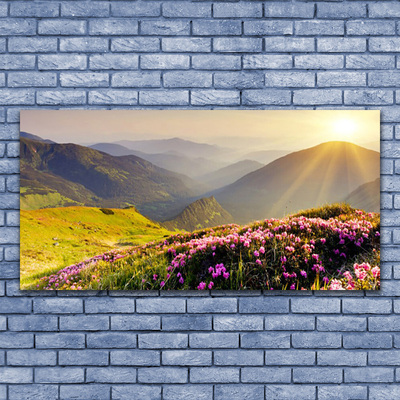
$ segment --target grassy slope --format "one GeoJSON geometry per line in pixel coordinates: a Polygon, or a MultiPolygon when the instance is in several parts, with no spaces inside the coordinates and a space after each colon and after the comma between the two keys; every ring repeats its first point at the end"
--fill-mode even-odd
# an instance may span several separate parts
{"type": "MultiPolygon", "coordinates": [[[[341,276],[336,271],[351,271],[355,262],[359,263],[368,262],[372,265],[379,265],[380,252],[379,239],[375,233],[380,229],[380,214],[368,215],[359,212],[345,204],[333,204],[318,208],[304,210],[283,220],[256,222],[247,226],[228,225],[194,232],[177,234],[166,239],[161,244],[154,243],[138,248],[128,248],[125,252],[117,251],[117,254],[125,254],[124,258],[111,261],[101,260],[83,268],[74,282],[66,282],[65,277],[57,278],[57,285],[62,289],[69,289],[79,281],[78,285],[84,289],[137,290],[160,289],[165,282],[163,289],[194,289],[202,281],[211,279],[209,267],[221,263],[227,267],[230,275],[226,281],[220,278],[215,279],[215,289],[267,289],[271,286],[279,290],[286,290],[294,280],[287,281],[283,279],[281,263],[283,254],[287,257],[286,267],[288,272],[297,272],[297,289],[304,286],[308,290],[323,286],[322,276],[330,280],[341,276]],[[336,227],[351,221],[365,222],[369,233],[362,246],[358,247],[353,243],[354,239],[346,239],[345,243],[339,243],[342,226],[338,231],[336,227]],[[310,254],[304,250],[304,244],[310,244],[314,239],[315,249],[326,269],[319,277],[311,270],[312,263],[303,262],[304,257],[311,258],[310,254]],[[301,216],[307,218],[322,218],[308,221],[309,229],[298,228],[298,223],[292,224],[290,231],[301,240],[295,243],[289,237],[284,238],[282,234],[290,220],[301,216]],[[167,250],[173,248],[178,256],[198,247],[199,251],[190,252],[191,256],[177,269],[172,270],[170,278],[167,274],[167,268],[175,256],[167,250]],[[247,247],[237,242],[233,249],[229,244],[233,239],[232,232],[237,232],[241,235],[247,235],[250,231],[255,234],[247,247]],[[260,236],[259,229],[273,232],[273,238],[267,240],[261,253],[261,240],[266,231],[260,236]],[[348,255],[344,258],[333,250],[337,248],[348,255]],[[255,260],[258,256],[264,263],[259,268],[255,260]],[[303,268],[309,275],[302,279],[300,272],[303,268]],[[224,241],[220,243],[219,238],[230,237],[228,245],[224,241]],[[179,282],[177,272],[181,272],[185,282],[179,282]],[[332,224],[320,222],[334,217],[332,224]],[[196,239],[196,244],[189,244],[190,239],[196,239]],[[290,245],[297,247],[291,250],[286,246],[290,245]],[[260,250],[260,254],[254,254],[254,250],[260,250]],[[210,242],[211,237],[218,239],[210,242]]],[[[40,282],[42,288],[58,288],[48,279],[40,282]]],[[[358,240],[361,236],[360,227],[355,227],[358,240]]]]}
{"type": "Polygon", "coordinates": [[[31,211],[21,210],[21,287],[31,284],[39,277],[74,263],[115,248],[126,246],[139,245],[155,240],[159,240],[170,232],[138,213],[134,208],[126,209],[113,209],[114,215],[105,215],[99,208],[81,207],[74,206],[61,208],[51,208],[31,211]]]}

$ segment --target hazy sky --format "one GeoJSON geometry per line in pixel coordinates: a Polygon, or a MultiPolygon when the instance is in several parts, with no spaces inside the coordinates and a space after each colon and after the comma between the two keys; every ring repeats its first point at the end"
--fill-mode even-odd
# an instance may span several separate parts
{"type": "Polygon", "coordinates": [[[342,140],[379,150],[380,130],[380,116],[379,111],[290,110],[286,111],[255,110],[81,110],[22,110],[21,115],[21,130],[61,143],[93,144],[100,142],[112,142],[122,140],[160,139],[177,137],[203,143],[215,144],[235,148],[245,147],[249,150],[295,150],[313,146],[326,141],[342,140]]]}

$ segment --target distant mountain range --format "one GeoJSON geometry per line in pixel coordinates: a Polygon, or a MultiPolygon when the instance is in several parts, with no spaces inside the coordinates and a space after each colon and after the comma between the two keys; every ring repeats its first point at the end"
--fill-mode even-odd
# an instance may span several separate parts
{"type": "Polygon", "coordinates": [[[187,231],[191,231],[225,224],[229,223],[233,223],[234,219],[227,211],[223,209],[213,196],[200,199],[190,204],[177,216],[171,220],[166,221],[161,224],[170,230],[183,229],[187,231]]]}
{"type": "Polygon", "coordinates": [[[205,184],[212,189],[216,189],[230,184],[249,173],[254,171],[264,166],[264,164],[251,160],[243,160],[220,169],[206,174],[198,177],[197,179],[205,184]]]}
{"type": "Polygon", "coordinates": [[[376,212],[380,212],[380,178],[378,178],[371,182],[366,183],[360,186],[346,197],[344,201],[348,203],[354,207],[362,209],[368,211],[376,212]]]}
{"type": "Polygon", "coordinates": [[[262,151],[256,151],[248,153],[247,153],[239,159],[241,160],[245,160],[246,159],[256,161],[264,165],[266,165],[271,162],[290,153],[290,151],[278,150],[264,150],[262,151]]]}
{"type": "Polygon", "coordinates": [[[218,155],[227,156],[229,149],[217,146],[177,139],[138,141],[121,141],[117,143],[100,143],[87,147],[74,144],[58,144],[21,131],[21,209],[32,209],[73,205],[112,207],[117,208],[134,206],[144,215],[158,221],[164,221],[171,228],[191,230],[201,227],[224,224],[228,222],[245,223],[258,219],[279,217],[305,209],[339,201],[347,201],[350,205],[370,211],[379,211],[379,183],[380,153],[346,142],[328,142],[303,150],[280,156],[280,151],[262,151],[250,154],[261,159],[279,157],[266,165],[250,158],[227,165],[218,155]],[[161,152],[152,154],[145,151],[161,152]],[[196,176],[195,180],[186,175],[196,176]]]}
{"type": "Polygon", "coordinates": [[[123,140],[114,142],[132,150],[137,150],[145,153],[152,154],[167,153],[184,155],[190,158],[204,158],[211,159],[222,156],[220,154],[230,154],[230,150],[219,146],[195,142],[178,138],[170,138],[172,139],[149,140],[132,141],[128,140],[123,140]]]}
{"type": "Polygon", "coordinates": [[[119,207],[134,205],[143,213],[151,218],[159,220],[175,214],[180,207],[184,207],[198,193],[192,190],[189,186],[195,187],[196,183],[190,183],[190,178],[158,167],[145,160],[132,155],[128,156],[116,157],[85,147],[73,144],[58,144],[21,138],[21,201],[22,206],[26,205],[30,208],[41,208],[39,196],[45,196],[44,200],[46,204],[48,195],[57,193],[61,196],[60,205],[79,204],[89,206],[106,206],[119,207]]]}
{"type": "Polygon", "coordinates": [[[223,208],[232,214],[237,222],[246,223],[252,220],[273,217],[279,217],[304,209],[343,200],[353,191],[363,184],[379,178],[380,164],[380,153],[346,142],[327,142],[311,148],[289,154],[276,160],[262,168],[248,174],[230,185],[215,191],[214,195],[223,208]]]}
{"type": "MultiPolygon", "coordinates": [[[[184,174],[195,179],[200,175],[213,172],[227,165],[228,163],[217,160],[208,159],[200,157],[192,157],[181,154],[177,151],[173,152],[169,150],[164,153],[146,153],[142,151],[130,149],[122,145],[114,143],[97,143],[89,147],[109,154],[114,156],[135,155],[148,161],[162,168],[164,168],[174,172],[184,174]]],[[[204,187],[204,191],[206,191],[207,187],[204,187]]]]}

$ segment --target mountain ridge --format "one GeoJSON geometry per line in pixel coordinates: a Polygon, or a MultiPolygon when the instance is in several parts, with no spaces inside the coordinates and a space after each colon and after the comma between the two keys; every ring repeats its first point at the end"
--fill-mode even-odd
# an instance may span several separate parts
{"type": "Polygon", "coordinates": [[[213,192],[218,202],[241,223],[245,223],[253,219],[261,219],[269,217],[280,217],[296,211],[342,200],[352,191],[362,184],[375,179],[379,176],[380,166],[380,155],[376,152],[348,142],[333,141],[335,142],[326,142],[310,148],[291,153],[276,160],[262,168],[248,174],[233,183],[213,192]]]}
{"type": "Polygon", "coordinates": [[[201,198],[190,204],[179,214],[174,218],[162,223],[163,226],[170,230],[179,229],[190,231],[231,223],[233,223],[233,217],[225,210],[222,207],[213,196],[206,198],[201,198]]]}
{"type": "Polygon", "coordinates": [[[40,183],[43,191],[51,183],[44,179],[44,173],[55,179],[58,177],[71,183],[72,190],[65,192],[67,188],[59,187],[57,191],[62,195],[76,202],[83,202],[77,193],[79,185],[87,190],[85,194],[88,198],[84,205],[93,206],[120,207],[134,205],[143,213],[154,219],[163,218],[166,204],[184,199],[189,199],[196,194],[183,182],[188,178],[156,166],[147,161],[133,155],[118,157],[114,157],[102,152],[82,146],[71,144],[52,144],[21,138],[21,177],[26,189],[34,190],[35,184],[40,183]],[[164,207],[156,207],[157,203],[162,203],[164,207]]]}

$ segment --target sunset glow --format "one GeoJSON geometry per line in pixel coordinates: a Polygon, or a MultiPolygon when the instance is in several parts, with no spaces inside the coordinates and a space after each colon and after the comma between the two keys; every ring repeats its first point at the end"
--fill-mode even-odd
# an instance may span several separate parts
{"type": "Polygon", "coordinates": [[[379,138],[376,134],[379,130],[379,111],[363,110],[264,110],[149,110],[22,110],[21,115],[21,130],[61,143],[69,142],[83,144],[91,144],[101,142],[111,142],[119,140],[138,140],[165,139],[177,137],[201,143],[215,144],[240,149],[245,148],[249,151],[266,150],[297,150],[329,141],[344,140],[379,151],[379,138]]]}

